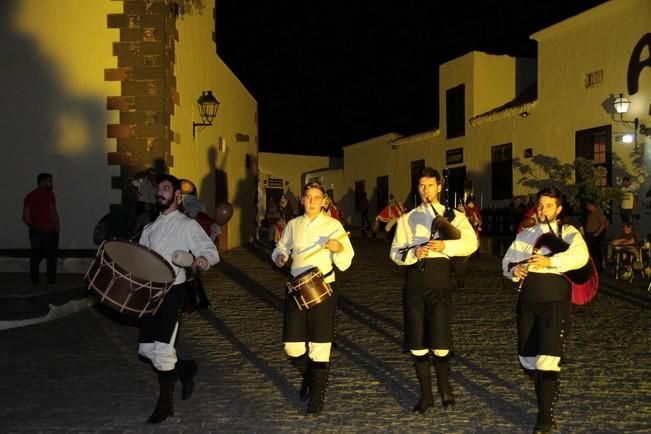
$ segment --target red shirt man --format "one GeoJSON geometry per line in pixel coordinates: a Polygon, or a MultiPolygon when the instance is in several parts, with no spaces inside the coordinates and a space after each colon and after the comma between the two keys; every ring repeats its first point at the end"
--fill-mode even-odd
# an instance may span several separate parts
{"type": "Polygon", "coordinates": [[[47,258],[47,284],[56,284],[56,256],[58,247],[59,219],[56,207],[56,201],[53,191],[53,176],[48,173],[40,173],[37,178],[38,187],[27,195],[24,200],[23,220],[29,228],[29,235],[31,248],[30,265],[30,273],[33,285],[39,284],[39,266],[42,259],[47,258]]]}
{"type": "Polygon", "coordinates": [[[23,219],[30,229],[46,232],[58,232],[59,228],[58,217],[56,209],[56,201],[54,193],[52,191],[52,176],[42,181],[36,189],[25,196],[24,203],[24,208],[23,219]]]}

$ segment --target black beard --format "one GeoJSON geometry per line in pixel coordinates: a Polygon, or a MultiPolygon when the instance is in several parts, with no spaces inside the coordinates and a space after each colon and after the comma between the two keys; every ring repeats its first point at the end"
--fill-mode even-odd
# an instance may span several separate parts
{"type": "Polygon", "coordinates": [[[157,202],[157,207],[159,211],[159,212],[163,212],[169,209],[172,204],[174,200],[174,198],[172,198],[166,201],[162,200],[159,199],[157,202]]]}

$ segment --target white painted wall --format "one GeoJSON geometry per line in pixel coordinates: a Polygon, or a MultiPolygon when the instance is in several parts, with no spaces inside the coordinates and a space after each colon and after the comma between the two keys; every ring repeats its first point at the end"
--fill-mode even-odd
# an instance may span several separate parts
{"type": "Polygon", "coordinates": [[[117,168],[107,166],[107,152],[115,150],[114,140],[106,139],[106,124],[119,122],[117,112],[106,111],[106,96],[120,94],[120,82],[104,82],[104,69],[117,67],[117,58],[112,55],[112,42],[119,39],[119,29],[107,29],[107,14],[122,12],[122,2],[104,1],[67,0],[64,4],[58,0],[19,0],[0,4],[0,56],[3,60],[0,77],[3,87],[0,108],[0,124],[2,128],[0,168],[0,182],[4,191],[0,249],[20,249],[29,247],[27,228],[21,220],[24,196],[36,187],[36,176],[40,171],[54,174],[54,190],[61,222],[60,248],[67,249],[93,248],[92,230],[97,221],[108,211],[110,203],[120,202],[119,192],[111,189],[111,177],[119,174],[117,168]]]}
{"type": "Polygon", "coordinates": [[[176,60],[175,71],[178,91],[180,95],[180,105],[175,107],[175,112],[170,125],[175,134],[172,150],[175,165],[170,172],[178,177],[191,179],[198,187],[200,200],[209,214],[213,213],[220,193],[227,193],[228,201],[234,205],[234,213],[227,226],[221,228],[227,243],[220,248],[232,248],[252,240],[255,232],[256,197],[256,184],[257,166],[246,168],[247,154],[257,161],[258,147],[257,102],[224,62],[215,54],[213,10],[214,1],[207,1],[204,11],[177,20],[179,40],[176,46],[176,60]],[[204,90],[211,90],[220,103],[217,115],[212,126],[199,128],[193,140],[192,133],[192,122],[201,122],[196,101],[204,90]],[[225,185],[219,183],[220,174],[226,174],[227,181],[225,185]],[[249,141],[236,141],[236,134],[248,137],[249,141]]]}
{"type": "MultiPolygon", "coordinates": [[[[491,147],[512,142],[514,158],[523,159],[525,149],[532,148],[535,155],[545,155],[558,158],[563,164],[575,160],[575,134],[581,130],[611,125],[613,132],[613,183],[626,174],[636,176],[640,189],[639,202],[648,205],[639,209],[642,215],[637,224],[638,233],[645,234],[651,232],[651,200],[644,195],[651,187],[651,182],[647,174],[651,168],[651,142],[649,137],[637,135],[643,152],[633,154],[632,146],[617,141],[615,136],[628,128],[612,119],[611,96],[627,93],[626,78],[630,55],[638,41],[648,32],[651,15],[651,2],[647,0],[613,0],[541,31],[532,36],[539,44],[538,59],[516,59],[473,52],[441,65],[439,88],[440,128],[409,137],[373,138],[344,148],[344,187],[354,191],[354,181],[364,179],[369,186],[376,175],[389,174],[390,190],[402,201],[410,189],[410,162],[424,158],[426,164],[440,170],[446,167],[445,151],[460,147],[464,148],[464,165],[478,197],[483,197],[484,207],[504,207],[508,202],[491,199],[491,147]],[[462,137],[446,139],[445,91],[460,84],[465,84],[466,132],[462,137]],[[488,112],[508,102],[531,82],[533,66],[537,64],[537,100],[492,114],[488,112]],[[585,74],[602,69],[604,78],[601,84],[587,89],[584,85],[585,74]],[[526,110],[530,115],[525,118],[518,115],[526,110]]],[[[639,118],[641,123],[651,126],[651,68],[645,68],[640,77],[638,94],[628,96],[632,103],[627,119],[639,118]]],[[[532,192],[518,184],[519,173],[514,173],[514,195],[532,192]]],[[[355,209],[353,201],[343,202],[345,213],[355,209]]],[[[616,209],[612,233],[619,231],[619,218],[616,209]]],[[[647,46],[642,57],[651,55],[647,46]]]]}
{"type": "Polygon", "coordinates": [[[298,203],[302,193],[303,183],[306,178],[306,174],[315,171],[330,168],[331,158],[326,156],[295,155],[278,153],[259,152],[259,168],[260,172],[259,181],[259,188],[263,193],[266,186],[265,181],[270,178],[281,179],[284,181],[284,190],[295,211],[298,209],[298,203]]]}

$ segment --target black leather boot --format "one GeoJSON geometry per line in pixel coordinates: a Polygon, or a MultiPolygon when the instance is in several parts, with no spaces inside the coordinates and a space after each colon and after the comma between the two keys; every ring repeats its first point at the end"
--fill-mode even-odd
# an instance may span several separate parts
{"type": "Polygon", "coordinates": [[[534,370],[523,368],[523,372],[525,375],[531,382],[533,384],[536,391],[536,396],[537,394],[538,387],[537,385],[538,381],[537,380],[537,370],[534,370]]]}
{"type": "Polygon", "coordinates": [[[291,363],[297,370],[301,376],[301,386],[299,392],[299,399],[302,401],[308,401],[310,394],[310,382],[308,366],[308,358],[306,353],[302,355],[297,357],[289,357],[291,363]]]}
{"type": "Polygon", "coordinates": [[[437,388],[442,400],[443,407],[447,408],[455,405],[455,400],[449,380],[450,362],[451,357],[449,355],[442,357],[434,356],[434,363],[437,379],[437,388]]]}
{"type": "Polygon", "coordinates": [[[322,410],[324,406],[325,394],[327,386],[329,366],[329,362],[315,362],[309,359],[308,369],[308,373],[310,385],[310,389],[309,400],[307,408],[307,415],[318,415],[322,410]]]}
{"type": "Polygon", "coordinates": [[[183,360],[178,358],[177,362],[176,367],[178,374],[179,379],[182,385],[182,400],[186,400],[192,395],[194,387],[194,377],[196,376],[198,369],[197,363],[193,360],[183,360]]]}
{"type": "Polygon", "coordinates": [[[154,411],[147,420],[146,422],[154,424],[162,422],[169,416],[174,416],[174,407],[173,403],[174,395],[174,385],[177,378],[177,373],[175,369],[168,371],[158,371],[158,379],[160,391],[158,400],[154,411]]]}
{"type": "Polygon", "coordinates": [[[553,371],[538,371],[537,380],[537,390],[538,406],[539,410],[537,420],[533,430],[534,434],[551,432],[557,427],[553,418],[553,409],[558,396],[559,380],[559,372],[553,371]]]}
{"type": "Polygon", "coordinates": [[[418,402],[413,409],[414,413],[417,411],[422,414],[425,413],[427,409],[433,406],[433,402],[430,359],[429,361],[429,353],[422,356],[416,356],[412,355],[412,357],[414,364],[421,391],[421,396],[418,402]]]}

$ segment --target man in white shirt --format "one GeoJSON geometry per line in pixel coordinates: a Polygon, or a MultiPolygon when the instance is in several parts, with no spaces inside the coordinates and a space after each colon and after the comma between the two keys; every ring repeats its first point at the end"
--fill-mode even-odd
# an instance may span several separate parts
{"type": "MultiPolygon", "coordinates": [[[[285,227],[272,253],[272,260],[281,269],[291,256],[291,274],[294,278],[315,267],[323,274],[325,282],[333,286],[335,279],[333,264],[342,272],[350,267],[354,252],[351,244],[341,222],[321,212],[326,191],[320,183],[313,181],[304,186],[302,201],[306,213],[289,221],[285,227]]],[[[335,314],[337,303],[337,289],[333,287],[333,294],[318,304],[306,310],[299,309],[298,304],[290,294],[286,294],[284,312],[283,335],[284,349],[291,362],[303,377],[301,388],[299,395],[302,400],[308,400],[307,415],[316,415],[322,411],[328,374],[331,348],[335,333],[335,314]]]]}
{"type": "Polygon", "coordinates": [[[630,177],[624,177],[622,181],[622,185],[621,189],[622,197],[620,204],[620,215],[622,219],[622,223],[633,223],[633,212],[636,207],[637,203],[637,196],[638,192],[636,188],[632,183],[630,177]]]}
{"type": "Polygon", "coordinates": [[[421,397],[413,410],[424,414],[434,401],[432,393],[430,351],[434,354],[433,361],[437,378],[437,387],[444,407],[453,406],[455,401],[449,381],[449,372],[453,346],[450,324],[450,258],[457,256],[470,256],[477,248],[477,240],[473,229],[464,214],[440,204],[438,197],[441,190],[441,178],[439,172],[427,166],[422,172],[417,186],[422,204],[408,213],[402,215],[398,221],[389,256],[396,264],[407,267],[405,286],[403,290],[405,347],[410,351],[421,389],[421,397]],[[451,225],[456,239],[442,239],[444,230],[433,229],[433,223],[437,217],[448,220],[451,225]]]}
{"type": "Polygon", "coordinates": [[[177,378],[182,382],[182,399],[188,399],[192,392],[197,368],[195,361],[178,359],[175,347],[179,324],[177,318],[187,290],[186,270],[172,262],[173,254],[179,250],[191,253],[194,257],[191,267],[196,269],[205,270],[219,262],[219,256],[215,245],[198,223],[178,210],[178,206],[181,202],[180,180],[171,175],[164,175],[160,179],[157,189],[157,205],[161,213],[155,221],[144,228],[140,240],[141,244],[154,250],[169,262],[176,272],[175,284],[170,290],[155,315],[141,319],[139,338],[139,354],[150,360],[158,375],[160,393],[155,410],[146,422],[151,423],[160,423],[173,413],[174,384],[177,378]]]}
{"type": "Polygon", "coordinates": [[[561,274],[584,266],[590,260],[586,243],[578,230],[570,225],[562,225],[558,219],[562,209],[562,197],[559,189],[551,187],[538,192],[537,207],[537,224],[520,232],[505,254],[502,264],[504,275],[515,282],[520,282],[517,309],[518,347],[520,363],[525,372],[534,382],[538,404],[538,415],[533,433],[551,432],[555,427],[553,408],[557,400],[561,358],[566,325],[570,307],[571,285],[561,274]],[[555,253],[553,250],[559,237],[568,249],[555,253]]]}

